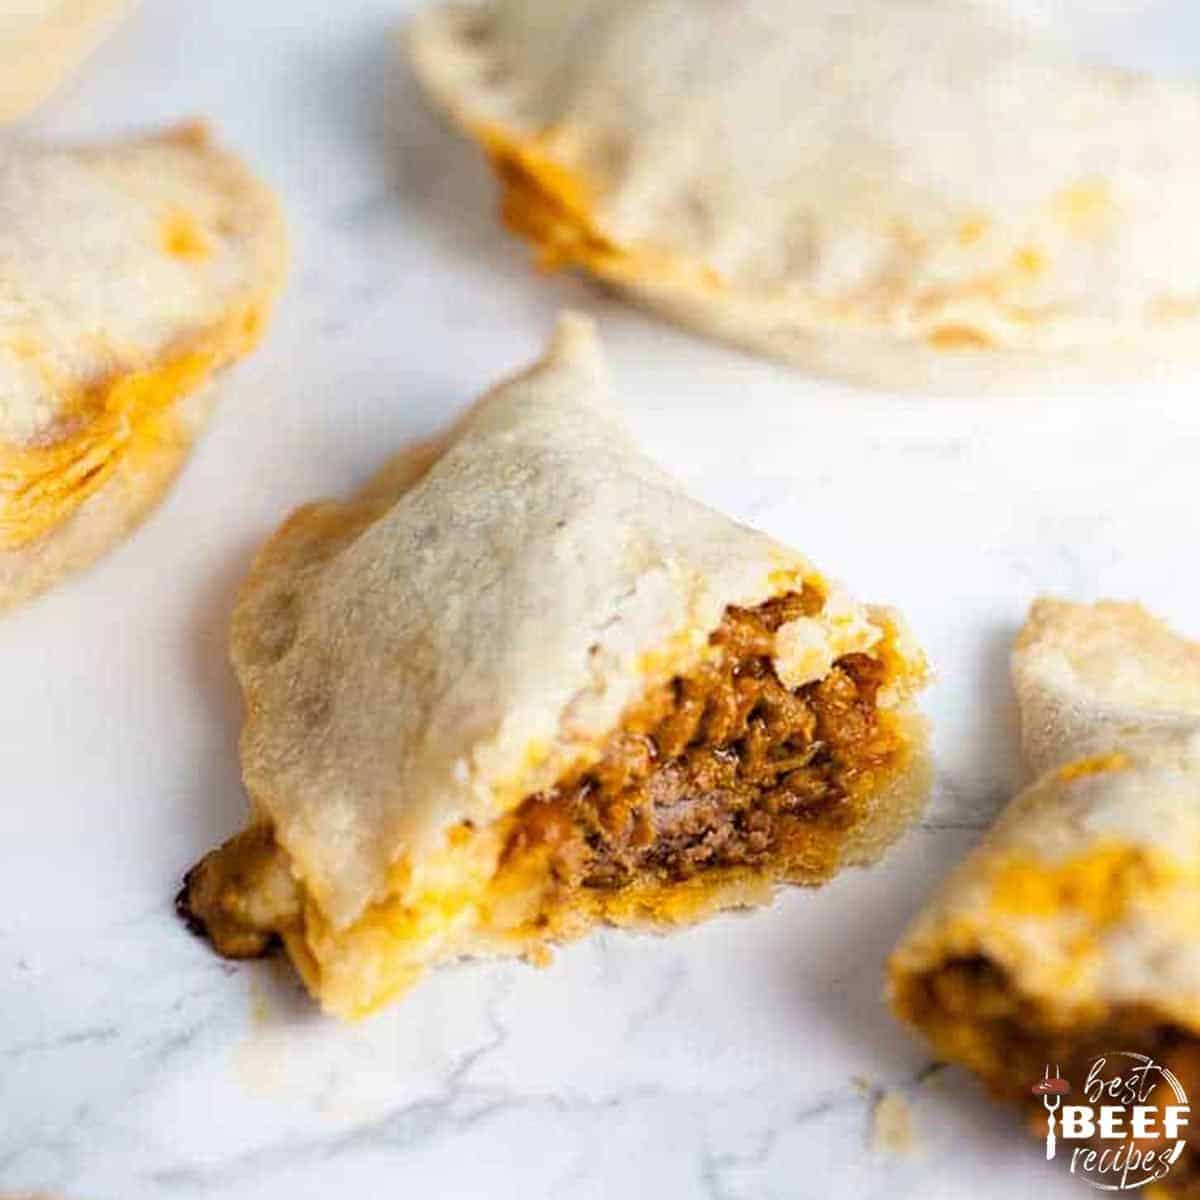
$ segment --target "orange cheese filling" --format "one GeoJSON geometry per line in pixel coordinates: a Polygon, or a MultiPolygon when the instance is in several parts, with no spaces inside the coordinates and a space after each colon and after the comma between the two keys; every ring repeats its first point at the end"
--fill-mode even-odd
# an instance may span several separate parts
{"type": "Polygon", "coordinates": [[[501,217],[508,229],[537,246],[539,265],[548,270],[579,265],[615,281],[635,282],[673,277],[687,280],[694,286],[713,288],[723,287],[720,275],[711,267],[689,264],[670,254],[647,247],[621,246],[602,232],[594,219],[595,200],[592,187],[579,174],[562,164],[547,150],[545,138],[522,138],[496,126],[482,126],[475,131],[501,184],[501,217]]]}
{"type": "Polygon", "coordinates": [[[186,212],[178,211],[170,213],[164,220],[160,232],[162,250],[172,257],[193,262],[199,262],[208,258],[211,252],[211,247],[200,224],[186,212]]]}
{"type": "Polygon", "coordinates": [[[263,322],[259,310],[254,306],[238,313],[209,334],[195,349],[177,354],[159,365],[114,376],[66,403],[60,427],[65,433],[49,444],[0,448],[0,551],[19,549],[51,533],[109,481],[123,460],[159,435],[159,420],[181,398],[201,387],[216,369],[251,349],[261,334],[263,322]]]}
{"type": "Polygon", "coordinates": [[[165,367],[124,376],[107,385],[99,402],[99,412],[79,433],[53,445],[3,452],[0,461],[0,549],[15,549],[38,539],[60,524],[108,481],[126,452],[141,438],[153,436],[153,420],[179,397],[195,389],[209,373],[211,357],[201,354],[185,355],[165,367]]]}

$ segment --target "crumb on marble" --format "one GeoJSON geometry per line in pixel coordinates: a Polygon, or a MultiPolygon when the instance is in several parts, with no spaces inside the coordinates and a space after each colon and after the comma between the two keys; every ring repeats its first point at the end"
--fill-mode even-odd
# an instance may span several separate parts
{"type": "Polygon", "coordinates": [[[871,1146],[874,1153],[884,1153],[899,1157],[912,1157],[916,1153],[918,1145],[909,1104],[901,1092],[889,1091],[881,1096],[874,1108],[871,1146]]]}
{"type": "Polygon", "coordinates": [[[254,975],[250,975],[248,990],[250,1005],[250,1024],[253,1029],[262,1029],[270,1023],[271,1011],[266,990],[254,975]]]}
{"type": "Polygon", "coordinates": [[[542,945],[535,945],[528,948],[523,955],[525,961],[534,967],[543,970],[553,964],[554,958],[553,952],[549,947],[542,945]]]}

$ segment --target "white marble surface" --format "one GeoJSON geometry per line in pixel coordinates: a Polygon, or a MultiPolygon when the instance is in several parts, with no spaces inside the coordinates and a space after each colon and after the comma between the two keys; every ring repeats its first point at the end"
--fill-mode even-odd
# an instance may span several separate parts
{"type": "MultiPolygon", "coordinates": [[[[290,287],[264,349],[225,380],[220,417],[159,514],[101,567],[0,625],[0,1190],[41,1189],[74,1200],[379,1196],[813,1198],[1080,1195],[958,1072],[923,1077],[929,1058],[888,1016],[879,1000],[881,962],[908,916],[1012,790],[1016,754],[1005,664],[1010,637],[1035,593],[1139,598],[1200,636],[1200,415],[1195,384],[1059,400],[899,398],[840,389],[697,341],[627,310],[577,280],[532,275],[524,251],[496,232],[485,169],[425,111],[393,54],[396,0],[222,0],[193,5],[150,0],[28,131],[89,136],[203,113],[279,187],[289,210],[296,258],[290,287]],[[929,815],[875,871],[662,941],[607,934],[563,952],[550,970],[482,964],[433,977],[401,1006],[353,1029],[317,1017],[282,964],[225,965],[179,928],[170,905],[181,871],[239,824],[238,703],[223,649],[231,596],[254,547],[294,503],[360,482],[392,447],[442,426],[482,385],[531,357],[564,303],[599,315],[626,412],[646,444],[704,498],[797,544],[863,596],[897,602],[909,615],[941,673],[930,701],[940,773],[929,815]],[[883,1090],[900,1088],[912,1104],[919,1151],[911,1158],[871,1149],[871,1108],[883,1090]]],[[[1089,42],[1177,72],[1200,71],[1200,11],[1183,0],[1089,42]]]]}

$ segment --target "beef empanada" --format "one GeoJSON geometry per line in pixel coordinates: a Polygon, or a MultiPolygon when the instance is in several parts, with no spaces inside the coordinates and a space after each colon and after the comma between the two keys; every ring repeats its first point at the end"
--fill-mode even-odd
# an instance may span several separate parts
{"type": "Polygon", "coordinates": [[[696,503],[636,449],[607,409],[605,371],[590,322],[567,317],[541,363],[486,395],[415,482],[404,457],[355,501],[309,505],[293,515],[261,551],[236,606],[231,645],[247,708],[241,759],[254,813],[249,827],[189,873],[179,908],[227,956],[256,955],[280,937],[312,992],[332,1014],[360,1016],[407,989],[427,967],[468,955],[515,954],[535,959],[599,922],[660,928],[696,920],[720,908],[765,903],[775,883],[820,884],[844,865],[871,862],[916,813],[928,789],[923,726],[910,701],[925,679],[925,662],[893,612],[856,605],[795,552],[696,503]]]}
{"type": "Polygon", "coordinates": [[[33,595],[97,558],[140,520],[161,494],[184,459],[211,405],[202,385],[217,371],[250,350],[258,341],[283,274],[285,254],[281,216],[274,198],[233,156],[212,146],[202,126],[190,125],[164,134],[91,148],[48,149],[15,142],[0,149],[0,610],[33,595]]]}
{"type": "Polygon", "coordinates": [[[759,351],[867,382],[944,388],[1010,386],[1028,373],[1039,383],[1078,383],[1130,358],[1193,355],[1200,340],[1200,241],[1193,232],[1200,187],[1200,89],[1071,62],[995,5],[956,0],[755,0],[735,4],[680,0],[482,0],[439,4],[417,17],[408,37],[412,61],[427,91],[488,154],[502,185],[504,222],[534,243],[543,266],[579,265],[685,324],[759,351]]]}
{"type": "MultiPolygon", "coordinates": [[[[1020,704],[1025,757],[1039,777],[1012,801],[978,849],[960,866],[908,931],[889,962],[891,1000],[897,1013],[929,1038],[937,1055],[977,1071],[995,1096],[1043,1109],[1030,1090],[1050,1064],[1079,1089],[1094,1059],[1111,1052],[1141,1053],[1173,1072],[1191,1097],[1200,1096],[1200,646],[1178,637],[1137,605],[1105,603],[1089,606],[1041,599],[1016,644],[1012,668],[1020,704]]],[[[1180,1192],[1200,1186],[1200,1146],[1192,1135],[1185,1155],[1170,1169],[1169,1187],[1180,1192]]]]}

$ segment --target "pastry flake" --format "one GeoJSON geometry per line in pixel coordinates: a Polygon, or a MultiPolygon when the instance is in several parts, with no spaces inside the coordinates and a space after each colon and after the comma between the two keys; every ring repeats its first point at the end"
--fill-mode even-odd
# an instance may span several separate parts
{"type": "Polygon", "coordinates": [[[41,592],[61,576],[89,564],[134,525],[158,498],[185,457],[211,406],[205,387],[210,377],[256,345],[283,277],[285,252],[281,217],[273,197],[233,156],[212,145],[202,125],[191,125],[153,136],[89,148],[44,148],[15,142],[0,151],[0,341],[0,609],[41,592]]]}
{"type": "Polygon", "coordinates": [[[481,0],[437,4],[418,15],[406,39],[411,60],[429,96],[485,151],[500,183],[504,224],[533,244],[544,267],[579,266],[684,324],[767,354],[870,382],[901,386],[1009,386],[1026,375],[1065,382],[1133,355],[1194,352],[1200,320],[1200,249],[1191,229],[1200,191],[1200,162],[1180,148],[1200,144],[1200,89],[1076,64],[995,5],[942,0],[696,3],[691,0],[481,0]]]}
{"type": "Polygon", "coordinates": [[[470,955],[520,955],[535,961],[600,922],[664,930],[728,907],[765,903],[777,883],[821,884],[844,865],[871,862],[917,813],[928,787],[923,724],[911,701],[925,681],[925,662],[894,612],[854,604],[795,552],[694,502],[638,450],[607,408],[605,368],[589,321],[566,317],[542,362],[487,394],[447,440],[439,457],[405,455],[354,501],[311,504],[295,513],[263,548],[236,604],[231,646],[246,705],[242,768],[254,809],[249,828],[189,873],[179,909],[229,956],[261,953],[279,938],[321,1006],[338,1016],[359,1017],[402,993],[429,967],[470,955]],[[812,653],[820,635],[832,656],[812,653]]]}

